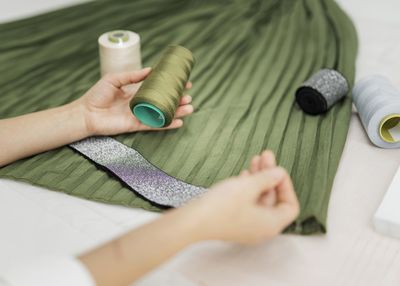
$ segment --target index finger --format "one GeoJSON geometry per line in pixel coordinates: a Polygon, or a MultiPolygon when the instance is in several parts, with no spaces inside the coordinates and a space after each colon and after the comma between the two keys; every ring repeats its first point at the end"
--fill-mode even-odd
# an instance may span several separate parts
{"type": "Polygon", "coordinates": [[[285,203],[296,204],[297,206],[298,202],[297,198],[290,176],[285,170],[283,178],[276,188],[277,194],[277,200],[278,204],[281,203],[285,203]]]}

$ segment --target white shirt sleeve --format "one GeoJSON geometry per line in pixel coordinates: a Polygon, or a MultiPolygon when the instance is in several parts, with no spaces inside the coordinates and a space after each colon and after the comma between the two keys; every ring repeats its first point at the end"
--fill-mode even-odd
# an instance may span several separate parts
{"type": "Polygon", "coordinates": [[[75,286],[95,286],[96,284],[86,267],[77,259],[73,257],[61,256],[42,256],[37,258],[28,260],[13,266],[5,270],[0,270],[0,285],[13,286],[75,286]]]}

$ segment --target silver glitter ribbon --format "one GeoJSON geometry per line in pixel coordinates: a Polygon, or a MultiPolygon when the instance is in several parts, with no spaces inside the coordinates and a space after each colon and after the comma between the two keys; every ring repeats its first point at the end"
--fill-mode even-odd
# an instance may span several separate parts
{"type": "Polygon", "coordinates": [[[150,201],[163,206],[178,207],[193,199],[205,193],[207,189],[186,183],[165,173],[153,165],[143,157],[140,153],[110,137],[92,137],[70,144],[69,146],[97,164],[102,166],[112,173],[131,188],[131,189],[150,201]]]}

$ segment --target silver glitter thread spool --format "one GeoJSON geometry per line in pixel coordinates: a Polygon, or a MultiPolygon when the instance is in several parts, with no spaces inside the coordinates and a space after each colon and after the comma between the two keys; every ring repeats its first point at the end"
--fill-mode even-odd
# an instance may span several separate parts
{"type": "Polygon", "coordinates": [[[400,91],[385,77],[378,75],[371,75],[360,80],[356,83],[353,89],[353,101],[355,105],[362,123],[372,143],[381,148],[400,148],[400,91]]]}
{"type": "Polygon", "coordinates": [[[295,97],[297,103],[304,112],[313,115],[321,114],[326,112],[337,102],[344,97],[349,91],[349,85],[345,77],[337,71],[332,69],[321,69],[307,80],[297,89],[295,97]]]}

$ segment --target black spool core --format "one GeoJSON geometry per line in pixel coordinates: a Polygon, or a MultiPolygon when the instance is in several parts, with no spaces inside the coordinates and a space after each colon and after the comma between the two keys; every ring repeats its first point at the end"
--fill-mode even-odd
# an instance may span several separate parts
{"type": "Polygon", "coordinates": [[[295,98],[297,103],[303,111],[309,114],[314,115],[325,113],[328,109],[327,102],[323,95],[316,90],[311,87],[305,86],[301,86],[303,87],[298,88],[296,92],[295,98]]]}

